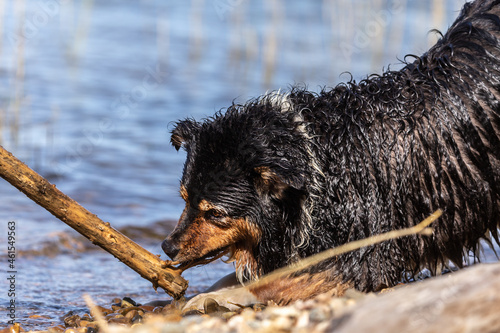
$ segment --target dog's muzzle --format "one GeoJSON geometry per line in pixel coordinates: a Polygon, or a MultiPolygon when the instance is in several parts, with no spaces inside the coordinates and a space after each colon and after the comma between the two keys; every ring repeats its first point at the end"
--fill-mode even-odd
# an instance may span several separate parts
{"type": "Polygon", "coordinates": [[[162,242],[161,248],[162,246],[163,251],[173,260],[175,260],[175,258],[179,252],[180,250],[180,248],[175,245],[167,238],[162,242]]]}

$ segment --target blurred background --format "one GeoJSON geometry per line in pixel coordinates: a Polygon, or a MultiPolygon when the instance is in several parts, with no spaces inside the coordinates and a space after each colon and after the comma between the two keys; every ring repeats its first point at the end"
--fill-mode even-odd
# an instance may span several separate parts
{"type": "MultiPolygon", "coordinates": [[[[435,28],[444,32],[459,13],[464,0],[318,0],[314,1],[256,0],[127,1],[57,0],[0,1],[0,144],[102,219],[109,222],[155,253],[161,254],[160,242],[174,225],[184,206],[177,192],[185,155],[170,147],[169,132],[174,121],[184,117],[204,118],[236,101],[241,102],[270,90],[287,89],[294,84],[304,84],[314,91],[333,86],[352,77],[358,81],[368,74],[401,67],[398,60],[408,53],[420,55],[437,40],[437,34],[428,32],[435,28]]],[[[148,282],[107,254],[97,250],[0,178],[0,221],[5,227],[0,243],[5,245],[8,220],[17,223],[17,316],[26,328],[46,327],[50,321],[59,323],[58,316],[70,310],[83,311],[85,307],[81,295],[86,292],[102,305],[108,304],[113,297],[129,296],[141,302],[168,297],[162,292],[155,294],[148,282]],[[49,318],[28,318],[34,314],[43,314],[49,318]]],[[[190,293],[197,292],[232,270],[232,266],[219,262],[185,273],[190,282],[190,293]]],[[[0,276],[0,309],[7,307],[7,280],[0,276]]],[[[2,249],[0,262],[6,262],[6,251],[2,249]]]]}

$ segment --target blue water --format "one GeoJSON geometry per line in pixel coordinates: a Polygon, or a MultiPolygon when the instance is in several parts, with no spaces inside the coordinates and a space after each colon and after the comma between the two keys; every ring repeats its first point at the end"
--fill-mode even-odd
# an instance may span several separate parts
{"type": "MultiPolygon", "coordinates": [[[[272,89],[286,89],[295,83],[305,83],[312,91],[349,79],[341,72],[350,71],[356,80],[397,62],[407,53],[421,54],[435,37],[427,32],[433,28],[446,29],[461,6],[462,0],[442,1],[442,13],[431,1],[283,1],[269,2],[236,0],[148,1],[44,1],[0,1],[1,40],[0,44],[0,137],[2,145],[91,211],[115,227],[138,226],[155,229],[153,223],[163,220],[171,229],[184,206],[178,194],[178,184],[185,156],[169,145],[169,130],[175,120],[186,117],[203,118],[230,104],[233,99],[241,102],[272,89]]],[[[59,324],[58,316],[70,310],[84,310],[83,293],[88,293],[104,306],[114,297],[132,296],[142,302],[165,297],[164,293],[155,294],[149,283],[107,254],[97,251],[79,250],[77,245],[64,245],[61,239],[72,239],[73,232],[0,178],[0,222],[16,221],[18,251],[31,251],[29,256],[19,253],[16,262],[17,316],[25,328],[46,328],[50,321],[38,322],[27,317],[33,314],[49,315],[59,324]],[[40,251],[45,246],[53,251],[40,251]]],[[[219,263],[186,272],[193,294],[231,271],[231,266],[219,263]]],[[[160,238],[152,238],[146,233],[135,239],[158,255],[160,238]]],[[[2,248],[0,270],[6,272],[6,228],[0,234],[2,248]]],[[[0,279],[0,307],[6,306],[8,286],[3,275],[0,279]]],[[[0,313],[0,328],[7,319],[0,313]]]]}

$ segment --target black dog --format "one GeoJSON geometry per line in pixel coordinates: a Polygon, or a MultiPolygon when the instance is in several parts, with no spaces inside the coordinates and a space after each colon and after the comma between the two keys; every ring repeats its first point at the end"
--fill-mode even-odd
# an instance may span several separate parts
{"type": "Polygon", "coordinates": [[[457,20],[435,46],[399,71],[389,71],[381,75],[372,75],[358,83],[352,81],[316,94],[296,87],[288,93],[271,93],[242,105],[235,105],[203,122],[188,120],[179,122],[173,131],[171,140],[176,149],[183,147],[188,152],[181,183],[181,194],[187,204],[177,227],[163,243],[164,252],[185,267],[206,262],[225,254],[236,261],[236,273],[241,280],[253,279],[313,254],[349,242],[392,230],[413,226],[439,208],[445,210],[431,237],[415,236],[389,241],[343,255],[253,291],[260,298],[283,303],[329,291],[339,294],[348,287],[369,291],[391,286],[426,267],[435,272],[450,261],[460,267],[470,250],[476,256],[480,239],[490,234],[498,243],[500,189],[500,1],[486,0],[466,4],[457,20]]]}

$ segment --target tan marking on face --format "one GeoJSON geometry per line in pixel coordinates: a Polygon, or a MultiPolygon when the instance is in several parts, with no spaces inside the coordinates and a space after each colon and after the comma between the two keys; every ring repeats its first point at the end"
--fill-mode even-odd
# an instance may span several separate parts
{"type": "Polygon", "coordinates": [[[198,207],[200,211],[205,212],[213,209],[216,210],[220,211],[221,209],[218,207],[212,204],[206,200],[204,199],[202,199],[198,205],[198,207]]]}
{"type": "Polygon", "coordinates": [[[180,194],[181,196],[184,201],[188,202],[188,197],[187,188],[186,190],[185,186],[181,185],[180,190],[180,194]]]}
{"type": "Polygon", "coordinates": [[[175,259],[182,262],[193,261],[199,259],[216,250],[227,251],[233,249],[236,260],[249,261],[248,256],[252,247],[260,241],[261,232],[259,228],[251,224],[245,218],[235,219],[227,217],[220,220],[227,226],[221,226],[211,223],[204,218],[204,211],[199,214],[185,231],[180,240],[180,251],[175,259]],[[244,251],[248,254],[243,255],[244,251]]]}

